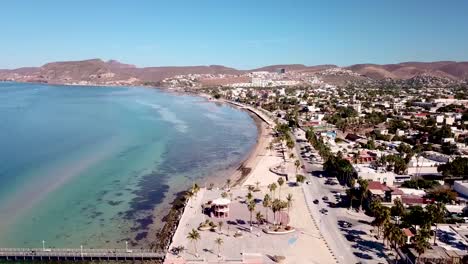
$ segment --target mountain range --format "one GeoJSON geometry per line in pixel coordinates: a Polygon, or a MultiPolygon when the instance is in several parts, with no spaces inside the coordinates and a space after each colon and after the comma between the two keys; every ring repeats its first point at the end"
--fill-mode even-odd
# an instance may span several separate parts
{"type": "MultiPolygon", "coordinates": [[[[84,84],[152,84],[156,85],[164,79],[178,75],[197,74],[217,74],[240,75],[254,71],[276,71],[281,68],[289,72],[311,73],[312,74],[339,67],[335,65],[326,65],[308,66],[300,64],[273,65],[250,70],[240,70],[220,65],[200,66],[156,67],[146,67],[140,68],[130,64],[125,64],[114,60],[104,61],[100,59],[92,59],[88,60],[55,62],[48,63],[40,67],[29,67],[14,69],[0,70],[0,80],[9,80],[25,82],[41,82],[61,84],[84,84]]],[[[418,76],[429,76],[454,80],[468,80],[468,62],[440,61],[436,62],[407,62],[395,64],[358,64],[341,68],[372,79],[409,79],[418,76]]]]}

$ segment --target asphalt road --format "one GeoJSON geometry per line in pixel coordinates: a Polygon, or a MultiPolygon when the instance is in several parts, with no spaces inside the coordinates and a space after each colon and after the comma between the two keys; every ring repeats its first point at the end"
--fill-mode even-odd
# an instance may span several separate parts
{"type": "MultiPolygon", "coordinates": [[[[315,219],[323,236],[338,262],[346,264],[351,263],[356,263],[360,261],[354,254],[350,243],[345,238],[341,232],[338,225],[338,218],[334,210],[330,209],[326,203],[322,199],[322,197],[327,196],[331,202],[335,199],[329,188],[326,188],[319,177],[311,175],[314,173],[315,175],[323,169],[321,164],[317,162],[312,162],[308,159],[305,159],[300,155],[302,151],[301,148],[307,145],[310,146],[310,144],[306,142],[297,142],[297,139],[301,140],[305,140],[304,132],[300,129],[299,132],[295,132],[294,135],[296,139],[296,151],[301,162],[305,167],[304,170],[307,180],[311,184],[303,184],[303,187],[307,203],[313,218],[315,219]],[[320,212],[321,208],[326,208],[329,212],[325,215],[320,212]],[[312,200],[319,199],[319,204],[314,204],[312,200]]],[[[312,152],[318,155],[311,146],[312,152]]]]}

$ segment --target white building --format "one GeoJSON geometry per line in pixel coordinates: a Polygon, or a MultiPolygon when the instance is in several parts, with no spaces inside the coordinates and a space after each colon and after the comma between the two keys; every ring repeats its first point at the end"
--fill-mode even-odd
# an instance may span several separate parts
{"type": "Polygon", "coordinates": [[[394,172],[390,172],[382,169],[376,169],[372,168],[369,164],[355,164],[353,166],[358,176],[359,179],[359,177],[367,180],[379,182],[388,186],[393,186],[394,181],[395,183],[395,178],[396,174],[394,172]]]}

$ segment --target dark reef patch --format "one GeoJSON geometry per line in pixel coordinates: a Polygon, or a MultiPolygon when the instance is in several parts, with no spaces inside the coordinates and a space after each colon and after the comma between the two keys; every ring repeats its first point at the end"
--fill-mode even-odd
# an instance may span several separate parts
{"type": "Polygon", "coordinates": [[[142,232],[140,233],[139,233],[135,236],[135,240],[138,241],[139,241],[147,237],[148,233],[149,232],[142,232]]]}
{"type": "Polygon", "coordinates": [[[107,201],[108,204],[112,206],[116,206],[122,203],[124,201],[107,201]]]}

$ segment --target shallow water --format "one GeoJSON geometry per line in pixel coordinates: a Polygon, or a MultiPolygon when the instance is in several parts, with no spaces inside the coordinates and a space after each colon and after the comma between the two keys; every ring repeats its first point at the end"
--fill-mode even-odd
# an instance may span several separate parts
{"type": "Polygon", "coordinates": [[[198,97],[166,93],[155,89],[137,88],[83,87],[55,86],[39,84],[0,83],[0,247],[41,247],[44,239],[48,247],[119,247],[125,239],[137,243],[145,240],[155,207],[162,202],[165,195],[184,189],[194,181],[205,178],[239,163],[256,143],[257,129],[252,119],[244,112],[225,105],[214,104],[198,97]]]}

